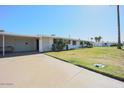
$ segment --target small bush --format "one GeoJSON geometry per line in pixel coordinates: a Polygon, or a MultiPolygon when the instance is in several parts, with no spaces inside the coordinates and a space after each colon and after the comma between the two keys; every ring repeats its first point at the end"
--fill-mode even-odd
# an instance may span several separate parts
{"type": "Polygon", "coordinates": [[[114,42],[113,44],[109,46],[113,47],[117,46],[116,42],[115,44],[114,42]]]}
{"type": "Polygon", "coordinates": [[[55,44],[52,45],[52,50],[55,51],[62,51],[64,48],[66,44],[65,44],[64,40],[60,39],[57,39],[59,40],[55,40],[57,41],[53,43],[55,44]]]}
{"type": "Polygon", "coordinates": [[[85,47],[88,48],[92,48],[93,46],[93,44],[87,41],[83,42],[85,43],[85,47]]]}

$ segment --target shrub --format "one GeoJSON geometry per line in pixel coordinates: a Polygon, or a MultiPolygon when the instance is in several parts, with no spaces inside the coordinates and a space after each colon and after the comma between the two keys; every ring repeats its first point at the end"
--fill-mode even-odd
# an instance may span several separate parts
{"type": "Polygon", "coordinates": [[[84,44],[82,40],[80,43],[81,47],[84,47],[84,44]]]}
{"type": "Polygon", "coordinates": [[[115,44],[114,42],[113,44],[109,46],[113,47],[117,46],[116,42],[115,44]]]}
{"type": "Polygon", "coordinates": [[[93,44],[87,41],[84,41],[84,43],[85,47],[90,48],[94,47],[93,46],[93,44]]]}
{"type": "Polygon", "coordinates": [[[54,44],[52,46],[52,50],[55,51],[59,51],[63,50],[66,44],[65,44],[64,40],[60,39],[56,39],[58,40],[55,40],[54,44]]]}

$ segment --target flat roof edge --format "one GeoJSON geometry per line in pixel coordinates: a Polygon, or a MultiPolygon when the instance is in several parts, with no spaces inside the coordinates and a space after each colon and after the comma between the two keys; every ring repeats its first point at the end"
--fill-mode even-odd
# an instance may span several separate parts
{"type": "Polygon", "coordinates": [[[0,32],[0,35],[4,35],[13,36],[26,37],[39,38],[46,37],[50,38],[54,38],[63,39],[70,40],[83,41],[88,41],[86,40],[76,39],[72,38],[60,37],[54,36],[42,35],[35,35],[37,36],[33,35],[24,35],[20,34],[22,35],[18,34],[8,33],[4,32],[0,32]]]}
{"type": "Polygon", "coordinates": [[[20,34],[22,35],[18,34],[8,33],[4,32],[0,32],[1,36],[2,35],[15,36],[24,37],[28,37],[39,38],[39,36],[28,35],[24,35],[20,34]]]}

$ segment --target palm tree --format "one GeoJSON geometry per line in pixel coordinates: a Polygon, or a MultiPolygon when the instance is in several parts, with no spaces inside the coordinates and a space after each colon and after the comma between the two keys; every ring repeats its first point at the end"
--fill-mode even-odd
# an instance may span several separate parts
{"type": "Polygon", "coordinates": [[[91,41],[93,40],[92,36],[91,39],[90,37],[91,41]]]}
{"type": "Polygon", "coordinates": [[[99,37],[96,38],[98,38],[98,42],[100,42],[102,38],[100,35],[99,37]]]}
{"type": "Polygon", "coordinates": [[[117,48],[120,49],[121,49],[121,42],[120,29],[120,16],[119,9],[119,5],[117,5],[117,14],[118,26],[118,43],[117,48]]]}
{"type": "Polygon", "coordinates": [[[98,41],[98,37],[94,37],[96,43],[98,41]]]}

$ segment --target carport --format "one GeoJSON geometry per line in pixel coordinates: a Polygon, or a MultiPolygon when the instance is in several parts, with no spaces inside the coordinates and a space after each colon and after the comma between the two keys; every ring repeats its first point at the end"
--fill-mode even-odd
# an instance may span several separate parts
{"type": "Polygon", "coordinates": [[[1,41],[2,45],[2,49],[1,47],[2,51],[2,56],[5,56],[5,41],[4,32],[1,32],[1,36],[2,42],[1,41]]]}
{"type": "Polygon", "coordinates": [[[20,53],[21,51],[21,53],[26,52],[39,52],[39,37],[35,36],[20,35],[8,33],[2,32],[0,32],[0,52],[1,56],[5,56],[5,54],[9,52],[10,54],[13,53],[18,53],[16,52],[20,53]]]}

